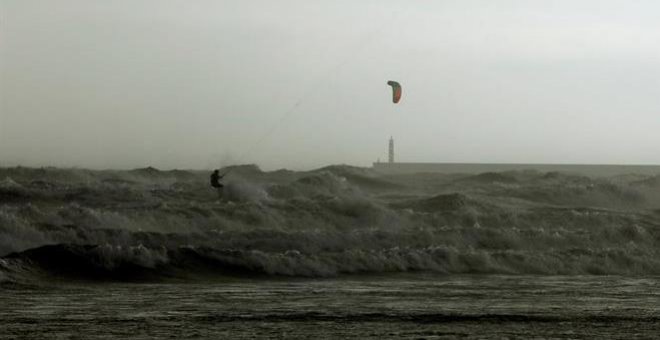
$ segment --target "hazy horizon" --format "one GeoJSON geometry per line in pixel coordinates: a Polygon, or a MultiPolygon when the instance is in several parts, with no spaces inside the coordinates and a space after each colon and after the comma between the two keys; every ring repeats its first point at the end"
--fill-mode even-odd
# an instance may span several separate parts
{"type": "Polygon", "coordinates": [[[236,164],[257,164],[263,169],[310,169],[332,164],[368,165],[387,158],[387,139],[395,137],[398,162],[558,163],[603,164],[660,164],[656,116],[660,89],[660,24],[655,17],[660,4],[650,1],[558,1],[538,3],[519,0],[487,1],[262,1],[127,1],[67,0],[55,2],[0,0],[0,166],[50,166],[101,169],[126,169],[152,166],[161,169],[206,169],[236,164]],[[387,80],[398,80],[404,88],[401,104],[392,105],[387,80]]]}

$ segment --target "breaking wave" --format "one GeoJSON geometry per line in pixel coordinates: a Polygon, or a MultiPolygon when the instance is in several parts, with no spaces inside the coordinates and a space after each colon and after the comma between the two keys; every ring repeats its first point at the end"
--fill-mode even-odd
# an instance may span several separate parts
{"type": "Polygon", "coordinates": [[[277,171],[264,173],[252,165],[233,168],[222,199],[207,186],[207,172],[165,171],[149,168],[130,171],[93,171],[73,169],[0,169],[0,228],[0,282],[28,281],[35,276],[100,280],[153,280],[224,276],[249,276],[330,277],[344,274],[431,271],[441,273],[558,274],[569,275],[596,274],[641,275],[660,274],[660,215],[657,210],[659,182],[656,177],[634,176],[600,179],[556,173],[518,172],[488,173],[475,176],[429,174],[385,176],[363,169],[338,165],[308,172],[277,171]]]}

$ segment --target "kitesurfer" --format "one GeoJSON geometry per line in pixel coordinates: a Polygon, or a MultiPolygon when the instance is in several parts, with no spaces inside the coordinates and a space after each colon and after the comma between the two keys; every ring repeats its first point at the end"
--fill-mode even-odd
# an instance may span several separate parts
{"type": "Polygon", "coordinates": [[[223,184],[219,181],[225,176],[219,174],[219,170],[215,169],[217,170],[214,170],[210,177],[210,182],[211,186],[217,190],[221,198],[222,196],[223,184]]]}

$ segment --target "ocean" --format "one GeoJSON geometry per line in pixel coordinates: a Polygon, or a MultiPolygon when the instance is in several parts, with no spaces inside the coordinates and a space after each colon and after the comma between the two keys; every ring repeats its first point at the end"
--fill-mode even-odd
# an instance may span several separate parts
{"type": "Polygon", "coordinates": [[[616,276],[437,275],[429,274],[397,274],[325,279],[275,279],[174,283],[52,283],[40,286],[7,288],[0,291],[0,317],[1,339],[29,338],[36,339],[96,339],[211,338],[364,339],[404,338],[409,339],[557,338],[590,339],[613,338],[617,339],[652,338],[660,333],[660,281],[657,277],[631,278],[616,276]]]}
{"type": "Polygon", "coordinates": [[[660,256],[660,177],[630,174],[604,178],[553,172],[515,171],[498,173],[385,175],[361,168],[337,166],[306,172],[280,171],[264,172],[251,165],[232,169],[222,196],[209,187],[207,171],[162,171],[150,168],[127,171],[94,171],[79,169],[0,168],[0,232],[0,339],[29,338],[95,339],[208,338],[366,339],[541,338],[652,338],[660,333],[659,294],[660,256]]]}

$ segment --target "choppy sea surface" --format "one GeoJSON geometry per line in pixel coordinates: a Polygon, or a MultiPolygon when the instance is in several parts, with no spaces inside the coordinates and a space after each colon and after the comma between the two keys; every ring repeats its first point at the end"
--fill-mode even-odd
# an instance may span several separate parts
{"type": "Polygon", "coordinates": [[[625,174],[608,178],[532,171],[473,174],[431,174],[385,175],[363,168],[336,166],[301,172],[282,170],[265,172],[253,165],[223,169],[225,187],[221,195],[208,185],[208,172],[146,168],[127,171],[42,168],[0,168],[0,338],[116,339],[121,338],[287,338],[422,339],[443,338],[653,338],[660,334],[659,298],[660,258],[660,176],[625,174]]]}
{"type": "Polygon", "coordinates": [[[332,339],[337,338],[368,339],[403,338],[409,339],[554,338],[596,339],[601,338],[652,338],[660,333],[660,277],[630,278],[615,276],[514,276],[480,275],[443,276],[435,274],[399,274],[386,276],[364,276],[336,279],[260,280],[234,280],[197,283],[54,283],[31,286],[7,286],[0,290],[0,338],[69,339],[236,338],[332,339]]]}

